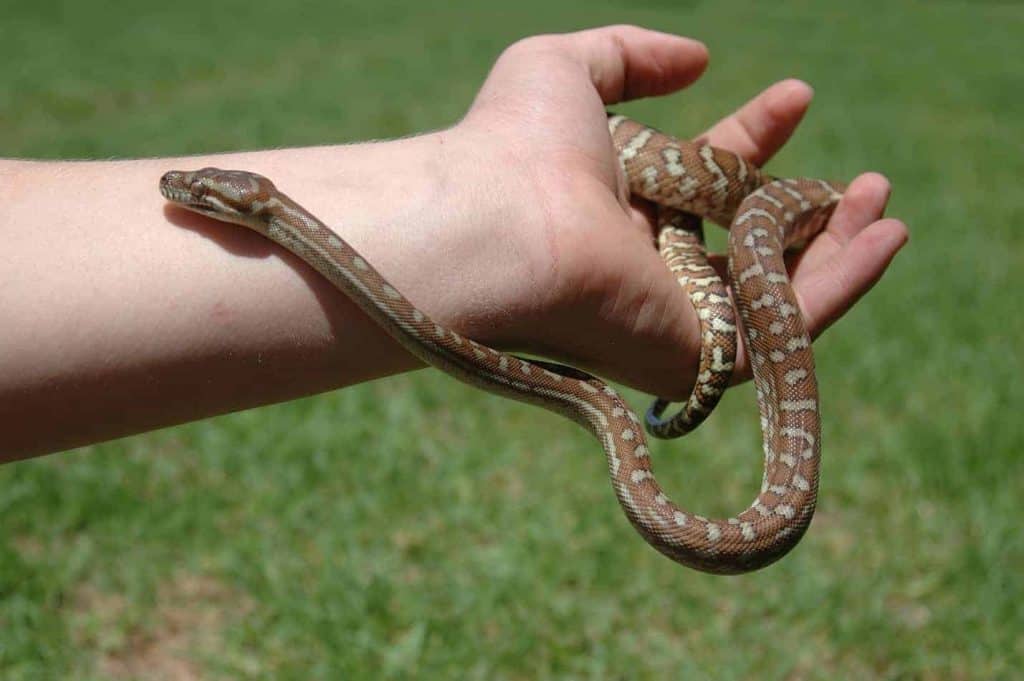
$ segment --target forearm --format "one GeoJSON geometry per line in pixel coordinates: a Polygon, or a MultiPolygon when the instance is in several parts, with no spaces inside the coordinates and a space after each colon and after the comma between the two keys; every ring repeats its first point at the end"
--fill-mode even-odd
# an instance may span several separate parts
{"type": "Polygon", "coordinates": [[[213,165],[261,171],[342,234],[427,313],[458,329],[471,323],[459,291],[445,291],[445,258],[458,260],[475,241],[464,234],[439,235],[458,230],[458,196],[443,160],[447,132],[394,142],[174,159],[71,163],[3,162],[0,171],[0,234],[5,245],[0,294],[0,460],[20,458],[356,383],[418,366],[418,362],[387,337],[347,299],[298,260],[248,230],[167,208],[157,189],[157,179],[168,169],[213,165]]]}

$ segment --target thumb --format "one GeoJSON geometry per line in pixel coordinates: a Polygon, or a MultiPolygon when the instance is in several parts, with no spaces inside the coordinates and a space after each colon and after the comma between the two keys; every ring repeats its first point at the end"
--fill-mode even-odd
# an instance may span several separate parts
{"type": "Polygon", "coordinates": [[[696,80],[707,66],[707,48],[699,41],[627,25],[617,25],[564,34],[539,35],[523,39],[507,48],[495,64],[474,104],[481,105],[513,99],[517,108],[532,109],[537,98],[574,99],[585,93],[581,87],[585,83],[591,97],[595,89],[605,105],[641,97],[665,94],[682,88],[696,80]]]}
{"type": "Polygon", "coordinates": [[[642,97],[662,95],[676,91],[692,83],[703,73],[708,61],[707,48],[700,41],[628,25],[616,25],[553,37],[563,39],[568,54],[589,70],[592,82],[606,105],[642,97]]]}

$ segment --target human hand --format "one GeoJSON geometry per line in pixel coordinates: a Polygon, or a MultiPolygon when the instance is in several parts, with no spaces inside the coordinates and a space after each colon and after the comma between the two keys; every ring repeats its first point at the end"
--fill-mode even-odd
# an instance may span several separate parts
{"type": "MultiPolygon", "coordinates": [[[[689,394],[699,355],[699,332],[694,310],[653,246],[652,211],[628,199],[606,128],[605,106],[637,97],[661,95],[683,88],[698,78],[707,63],[707,51],[699,42],[627,26],[616,26],[569,34],[532,37],[509,47],[499,58],[458,132],[473,147],[477,166],[495,174],[490,180],[508,201],[525,275],[508,284],[503,313],[468,323],[468,333],[488,342],[562,359],[655,394],[679,399],[689,394]]],[[[897,219],[880,219],[890,192],[886,178],[869,172],[853,181],[824,232],[792,263],[791,279],[810,333],[815,338],[872,287],[907,238],[907,228],[897,219]]],[[[734,151],[760,166],[784,144],[806,111],[813,92],[802,82],[790,80],[773,85],[702,135],[700,140],[734,151]]],[[[737,359],[736,376],[750,376],[742,346],[737,359]]]]}

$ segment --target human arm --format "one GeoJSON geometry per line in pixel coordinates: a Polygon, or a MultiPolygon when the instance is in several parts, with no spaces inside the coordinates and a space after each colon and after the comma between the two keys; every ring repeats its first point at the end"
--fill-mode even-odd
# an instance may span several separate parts
{"type": "MultiPolygon", "coordinates": [[[[461,333],[497,347],[523,349],[568,360],[656,394],[684,395],[697,358],[697,326],[691,308],[654,250],[648,216],[625,200],[604,124],[604,104],[677,90],[702,72],[707,54],[699,43],[624,26],[560,36],[542,36],[517,43],[500,58],[465,120],[447,130],[391,142],[174,159],[76,163],[3,162],[0,166],[0,236],[8,249],[0,290],[0,435],[0,459],[28,456],[334,388],[414,368],[419,365],[341,295],[300,262],[246,230],[168,209],[154,187],[164,170],[214,165],[259,171],[337,230],[420,308],[461,333]]],[[[866,176],[852,186],[825,236],[814,241],[793,277],[812,330],[817,333],[869,288],[907,237],[899,221],[878,220],[889,191],[882,177],[866,176]]],[[[707,133],[707,140],[761,162],[781,146],[803,114],[811,93],[799,83],[780,83],[707,133]]]]}

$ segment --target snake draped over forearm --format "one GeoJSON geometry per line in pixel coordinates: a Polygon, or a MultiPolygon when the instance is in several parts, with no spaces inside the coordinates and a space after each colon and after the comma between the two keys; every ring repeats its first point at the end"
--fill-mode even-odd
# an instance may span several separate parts
{"type": "Polygon", "coordinates": [[[664,493],[655,478],[641,421],[613,388],[597,378],[570,367],[516,357],[482,345],[436,323],[417,309],[342,238],[264,177],[246,171],[209,168],[193,171],[169,171],[159,180],[164,198],[198,213],[255,230],[298,256],[330,281],[412,354],[434,367],[479,388],[557,412],[585,426],[602,444],[616,497],[630,522],[654,548],[677,562],[707,572],[733,575],[771,564],[795,546],[808,527],[816,506],[820,456],[820,419],[811,343],[782,259],[785,249],[805,242],[825,225],[844,189],[841,185],[810,179],[775,180],[731,152],[675,139],[620,116],[611,116],[608,125],[631,192],[662,205],[659,221],[661,250],[697,308],[702,327],[701,365],[693,396],[676,419],[659,421],[660,404],[648,418],[649,427],[667,437],[686,431],[702,420],[728,382],[735,356],[735,326],[726,290],[707,264],[693,215],[730,227],[729,271],[753,372],[763,431],[764,473],[760,493],[748,508],[730,518],[707,518],[680,507],[664,493]]]}

